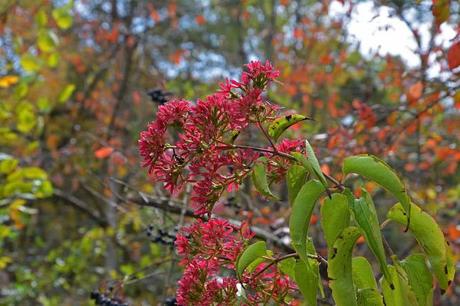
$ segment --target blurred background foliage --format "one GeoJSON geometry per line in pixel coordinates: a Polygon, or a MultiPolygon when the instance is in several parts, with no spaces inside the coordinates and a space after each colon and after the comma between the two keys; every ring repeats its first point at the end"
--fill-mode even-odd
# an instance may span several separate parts
{"type": "MultiPolygon", "coordinates": [[[[460,160],[460,80],[460,42],[459,38],[460,6],[457,1],[395,1],[225,0],[188,1],[101,0],[57,1],[47,0],[1,0],[0,5],[0,305],[90,305],[89,294],[92,290],[110,290],[134,305],[155,305],[174,295],[176,282],[181,272],[170,241],[163,238],[190,220],[180,216],[186,202],[181,198],[170,200],[161,188],[150,181],[141,167],[137,151],[138,134],[154,116],[159,103],[151,100],[146,93],[154,87],[176,96],[194,100],[210,94],[225,77],[238,77],[243,64],[253,59],[270,60],[281,72],[281,82],[272,85],[269,100],[313,118],[315,122],[296,126],[290,132],[291,137],[308,137],[315,146],[324,172],[340,177],[340,161],[347,155],[366,152],[381,156],[400,172],[417,202],[438,219],[457,254],[460,248],[460,172],[457,167],[460,160]],[[377,19],[382,8],[411,32],[414,47],[411,51],[416,64],[409,65],[403,58],[374,51],[363,53],[359,41],[353,40],[349,31],[355,9],[364,3],[371,3],[377,19]],[[442,29],[447,26],[457,32],[454,38],[442,40],[442,29]]],[[[222,199],[215,213],[236,220],[249,219],[251,224],[284,239],[288,211],[286,187],[281,185],[273,187],[282,196],[278,203],[268,203],[254,192],[249,182],[238,192],[232,192],[222,199]]],[[[395,227],[389,226],[384,232],[397,253],[410,253],[416,245],[395,227]]],[[[358,181],[372,191],[382,215],[394,201],[374,185],[358,181]]],[[[459,305],[460,290],[454,284],[445,296],[435,295],[436,304],[459,305]]],[[[311,233],[320,252],[325,252],[325,243],[318,239],[316,223],[311,233]]],[[[254,144],[264,142],[253,135],[247,135],[247,141],[254,144]]],[[[358,252],[368,254],[367,246],[361,245],[358,252]]]]}

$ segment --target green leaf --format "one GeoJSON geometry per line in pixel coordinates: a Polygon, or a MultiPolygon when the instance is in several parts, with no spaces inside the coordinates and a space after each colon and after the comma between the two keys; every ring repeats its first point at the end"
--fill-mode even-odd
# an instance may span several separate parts
{"type": "Polygon", "coordinates": [[[296,259],[292,257],[290,257],[279,262],[277,265],[281,272],[287,275],[292,279],[295,279],[295,275],[296,259]]]}
{"type": "Polygon", "coordinates": [[[41,31],[40,29],[37,39],[37,44],[40,50],[44,52],[50,52],[54,50],[58,43],[58,38],[55,33],[49,30],[42,29],[41,31]]]}
{"type": "Polygon", "coordinates": [[[411,287],[414,292],[418,302],[419,306],[429,306],[433,305],[433,278],[431,273],[429,269],[426,264],[426,259],[425,255],[421,254],[412,254],[402,261],[401,265],[407,274],[410,287],[411,287]]]}
{"type": "Polygon", "coordinates": [[[18,113],[17,124],[17,128],[20,132],[25,133],[27,133],[34,128],[37,122],[37,119],[34,113],[31,109],[25,107],[20,109],[18,113]]]}
{"type": "Polygon", "coordinates": [[[338,306],[350,306],[357,305],[357,299],[352,277],[352,251],[356,241],[361,234],[360,230],[355,227],[347,227],[342,232],[334,243],[333,252],[332,256],[329,257],[328,268],[328,276],[330,279],[330,286],[334,300],[338,306]]]}
{"type": "Polygon", "coordinates": [[[249,245],[242,253],[239,257],[236,264],[237,271],[238,277],[241,277],[245,269],[253,262],[259,258],[266,255],[267,250],[265,241],[258,241],[253,244],[249,245]]]}
{"type": "Polygon", "coordinates": [[[265,162],[264,158],[262,158],[257,161],[254,165],[252,174],[252,178],[255,186],[258,192],[264,196],[271,198],[277,198],[272,193],[269,187],[269,185],[267,179],[267,175],[265,162]]]}
{"type": "Polygon", "coordinates": [[[27,71],[30,72],[36,72],[40,67],[40,61],[34,56],[28,53],[22,56],[21,55],[21,60],[20,60],[22,68],[27,71]]]}
{"type": "Polygon", "coordinates": [[[268,133],[275,141],[280,137],[283,132],[291,126],[299,122],[304,120],[308,120],[309,118],[299,114],[291,114],[293,115],[288,115],[280,117],[276,119],[269,125],[268,129],[268,133]]]}
{"type": "MultiPolygon", "coordinates": [[[[453,279],[455,268],[452,260],[449,259],[449,251],[442,232],[440,228],[434,219],[430,215],[423,211],[416,205],[412,202],[411,215],[411,222],[409,226],[409,231],[413,234],[427,256],[433,271],[440,285],[441,289],[446,290],[453,279]]],[[[388,218],[401,224],[407,224],[407,215],[401,204],[397,203],[392,207],[388,213],[388,218]]]]}
{"type": "Polygon", "coordinates": [[[357,302],[358,306],[384,306],[382,295],[380,293],[376,288],[366,288],[364,289],[359,289],[357,292],[357,302]]]}
{"type": "Polygon", "coordinates": [[[388,269],[391,278],[390,282],[385,276],[381,279],[381,285],[385,303],[386,306],[418,306],[417,301],[415,295],[412,291],[408,283],[407,276],[405,272],[402,268],[395,268],[395,266],[389,265],[388,269]]]}
{"type": "MultiPolygon", "coordinates": [[[[372,155],[363,155],[350,156],[344,160],[343,168],[343,172],[345,175],[351,173],[356,173],[374,181],[392,193],[402,204],[407,213],[410,211],[410,200],[404,185],[392,168],[383,161],[372,155]]],[[[408,223],[411,222],[409,218],[408,223]]]]}
{"type": "Polygon", "coordinates": [[[308,264],[307,253],[307,233],[312,212],[315,205],[321,194],[325,189],[319,181],[315,180],[311,180],[303,185],[293,203],[291,215],[289,221],[289,225],[292,244],[302,260],[308,264]]]}
{"type": "Polygon", "coordinates": [[[73,84],[69,84],[65,86],[65,87],[61,92],[59,95],[58,100],[61,103],[63,103],[67,101],[72,95],[76,88],[77,87],[73,84]]]}
{"type": "Polygon", "coordinates": [[[288,196],[289,202],[292,206],[294,200],[303,184],[305,183],[308,172],[307,171],[303,166],[293,164],[288,170],[286,176],[287,185],[288,191],[288,196]]]}
{"type": "Polygon", "coordinates": [[[350,220],[350,212],[346,195],[335,193],[330,197],[325,199],[320,211],[321,215],[321,225],[323,229],[324,235],[328,248],[328,254],[332,250],[334,243],[336,239],[345,228],[349,226],[350,220]]]}
{"type": "Polygon", "coordinates": [[[54,52],[50,54],[47,59],[47,64],[50,68],[54,68],[57,67],[59,60],[59,53],[55,52],[54,52]]]}
{"type": "Polygon", "coordinates": [[[357,289],[364,289],[368,288],[377,289],[377,285],[372,268],[370,264],[366,258],[360,256],[352,258],[352,269],[353,281],[357,289]]]}
{"type": "Polygon", "coordinates": [[[322,183],[325,188],[327,188],[327,182],[325,177],[322,172],[321,168],[315,154],[313,149],[308,140],[305,140],[306,154],[306,158],[310,165],[312,172],[318,180],[322,183]]]}
{"type": "Polygon", "coordinates": [[[307,264],[301,260],[296,263],[295,268],[295,280],[301,292],[305,299],[307,306],[317,306],[317,290],[318,286],[317,286],[319,279],[319,275],[307,264]]]}
{"type": "Polygon", "coordinates": [[[364,188],[362,188],[363,198],[355,199],[351,192],[348,189],[345,191],[349,200],[349,203],[352,209],[354,217],[366,240],[371,250],[376,257],[383,273],[387,278],[391,280],[389,272],[387,268],[386,258],[379,224],[377,215],[374,204],[370,195],[364,188]]]}
{"type": "Polygon", "coordinates": [[[48,19],[47,15],[44,9],[41,9],[36,13],[35,18],[36,21],[39,26],[43,27],[47,25],[48,19]]]}
{"type": "Polygon", "coordinates": [[[52,15],[55,20],[58,27],[64,30],[65,30],[71,27],[73,22],[73,18],[70,11],[71,7],[64,6],[64,7],[57,8],[52,11],[52,15]]]}
{"type": "Polygon", "coordinates": [[[6,154],[2,153],[0,153],[0,174],[8,174],[12,172],[17,166],[18,164],[18,160],[6,154]]]}

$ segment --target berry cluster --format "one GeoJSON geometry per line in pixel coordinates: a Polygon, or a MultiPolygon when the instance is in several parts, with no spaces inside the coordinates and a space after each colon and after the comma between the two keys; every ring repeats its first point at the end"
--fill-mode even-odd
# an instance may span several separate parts
{"type": "Polygon", "coordinates": [[[154,89],[147,92],[148,93],[146,94],[150,96],[152,102],[157,103],[160,105],[161,105],[165,104],[168,100],[168,96],[169,96],[172,94],[164,91],[160,89],[154,89]]]}
{"type": "Polygon", "coordinates": [[[108,306],[128,306],[128,303],[123,302],[121,299],[117,298],[111,298],[104,294],[97,291],[93,291],[90,295],[90,298],[95,301],[95,305],[108,306]]]}
{"type": "Polygon", "coordinates": [[[170,298],[172,297],[168,298],[166,298],[164,302],[164,306],[175,306],[179,305],[177,303],[177,301],[175,297],[170,298]]]}
{"type": "Polygon", "coordinates": [[[154,226],[151,225],[147,227],[146,233],[149,238],[150,238],[153,243],[158,243],[160,244],[173,246],[176,239],[176,236],[177,232],[174,228],[174,230],[166,231],[160,228],[155,230],[154,226]]]}

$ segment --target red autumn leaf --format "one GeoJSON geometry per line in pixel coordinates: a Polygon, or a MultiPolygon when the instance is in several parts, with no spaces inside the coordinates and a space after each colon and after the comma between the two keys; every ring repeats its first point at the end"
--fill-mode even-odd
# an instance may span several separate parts
{"type": "Polygon", "coordinates": [[[168,11],[168,15],[171,17],[175,16],[177,11],[177,4],[174,2],[170,2],[168,5],[167,9],[168,11]]]}
{"type": "Polygon", "coordinates": [[[357,239],[356,244],[360,245],[358,244],[363,244],[365,241],[364,235],[363,237],[362,235],[357,239]]]}
{"type": "Polygon", "coordinates": [[[407,172],[411,172],[415,171],[416,167],[416,165],[412,163],[407,163],[404,167],[407,172]]]}
{"type": "Polygon", "coordinates": [[[297,26],[294,30],[293,36],[295,37],[293,38],[300,39],[302,38],[304,33],[303,31],[304,30],[298,27],[297,26]]]}
{"type": "Polygon", "coordinates": [[[110,156],[114,149],[111,147],[102,147],[94,152],[95,157],[99,159],[103,159],[109,156],[110,156]]]}
{"type": "Polygon", "coordinates": [[[406,95],[410,106],[416,103],[421,96],[423,91],[423,86],[422,82],[417,82],[410,87],[406,95]]]}
{"type": "Polygon", "coordinates": [[[314,225],[316,224],[318,220],[318,216],[315,214],[314,213],[311,217],[310,221],[310,225],[314,225]]]}
{"type": "Polygon", "coordinates": [[[204,16],[203,15],[199,15],[195,17],[195,21],[198,25],[202,25],[206,23],[206,20],[204,16]]]}
{"type": "Polygon", "coordinates": [[[153,8],[150,13],[150,18],[155,22],[159,22],[161,17],[160,16],[158,12],[153,8]]]}
{"type": "Polygon", "coordinates": [[[448,228],[448,235],[450,239],[454,241],[460,239],[460,226],[454,225],[456,224],[450,224],[448,228]]]}
{"type": "Polygon", "coordinates": [[[169,58],[171,62],[177,65],[180,64],[180,63],[182,59],[183,50],[178,50],[173,53],[169,55],[169,58]]]}
{"type": "Polygon", "coordinates": [[[452,70],[459,66],[460,66],[460,41],[454,43],[449,49],[447,53],[447,59],[449,68],[452,70]]]}

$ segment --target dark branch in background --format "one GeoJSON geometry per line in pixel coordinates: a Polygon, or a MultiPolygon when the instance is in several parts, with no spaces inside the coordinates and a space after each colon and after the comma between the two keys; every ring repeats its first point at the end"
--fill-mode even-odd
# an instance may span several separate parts
{"type": "Polygon", "coordinates": [[[67,193],[59,189],[54,189],[54,195],[53,197],[58,200],[62,200],[71,205],[75,208],[82,212],[98,223],[101,227],[106,227],[108,226],[108,222],[103,218],[94,212],[89,208],[87,206],[85,202],[76,197],[69,193],[67,193]]]}
{"type": "MultiPolygon", "coordinates": [[[[173,214],[181,215],[183,211],[184,216],[206,220],[206,218],[195,215],[192,210],[188,209],[183,210],[180,203],[165,197],[151,197],[146,195],[142,193],[138,196],[132,196],[125,199],[126,202],[135,204],[140,206],[157,208],[173,214]]],[[[278,247],[284,251],[289,252],[293,251],[292,247],[288,244],[281,241],[279,238],[268,231],[254,226],[251,226],[250,228],[257,238],[263,239],[269,242],[278,247]]],[[[236,226],[241,226],[242,222],[238,220],[231,219],[227,219],[230,223],[236,226]]]]}

